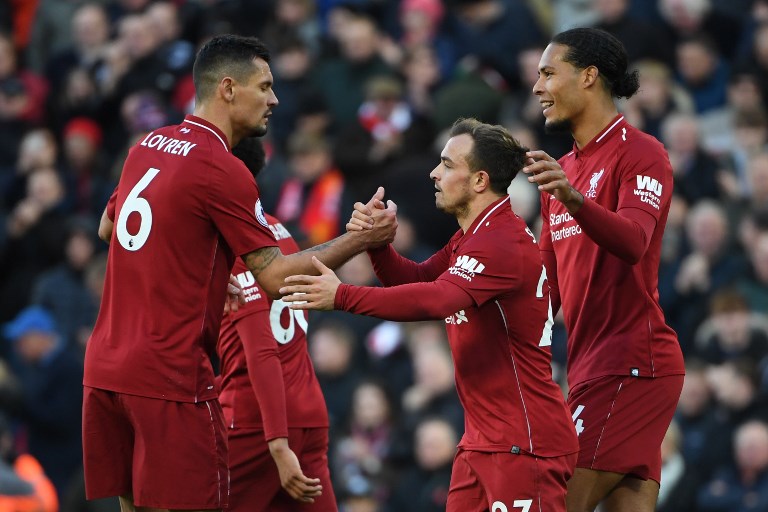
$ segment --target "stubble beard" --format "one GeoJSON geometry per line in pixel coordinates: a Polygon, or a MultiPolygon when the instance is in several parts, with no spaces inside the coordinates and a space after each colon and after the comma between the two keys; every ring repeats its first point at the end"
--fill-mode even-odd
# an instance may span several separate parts
{"type": "Polygon", "coordinates": [[[554,120],[550,122],[545,121],[544,127],[546,134],[571,133],[572,123],[570,119],[560,119],[558,120],[554,120]]]}

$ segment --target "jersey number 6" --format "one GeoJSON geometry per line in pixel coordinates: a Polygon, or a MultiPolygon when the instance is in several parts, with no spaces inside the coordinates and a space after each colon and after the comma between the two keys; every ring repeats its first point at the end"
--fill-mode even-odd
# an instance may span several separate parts
{"type": "Polygon", "coordinates": [[[152,225],[152,213],[150,205],[147,200],[138,196],[158,174],[161,170],[151,167],[131,190],[125,200],[118,216],[116,227],[117,238],[121,246],[127,250],[132,251],[136,251],[142,247],[146,242],[149,236],[152,225]],[[134,234],[129,233],[127,227],[127,221],[132,212],[138,213],[140,217],[140,222],[138,232],[134,234]]]}

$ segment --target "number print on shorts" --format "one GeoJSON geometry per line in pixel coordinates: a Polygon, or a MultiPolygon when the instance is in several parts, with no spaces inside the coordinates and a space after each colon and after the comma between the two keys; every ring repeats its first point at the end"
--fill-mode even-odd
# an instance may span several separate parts
{"type": "MultiPolygon", "coordinates": [[[[540,347],[547,346],[551,346],[552,342],[552,334],[553,320],[551,300],[548,293],[547,295],[548,301],[548,316],[544,326],[539,345],[540,347]]],[[[537,286],[536,295],[537,298],[544,298],[544,289],[543,291],[544,282],[547,280],[546,267],[542,265],[542,272],[537,286]]]]}
{"type": "MultiPolygon", "coordinates": [[[[525,500],[514,500],[512,508],[520,508],[522,512],[529,512],[532,504],[533,499],[529,499],[525,500]]],[[[506,505],[500,501],[495,501],[492,506],[491,512],[508,512],[506,505]]]]}
{"type": "Polygon", "coordinates": [[[294,337],[296,323],[306,333],[308,325],[306,314],[303,310],[288,310],[288,314],[289,326],[283,327],[281,321],[282,311],[290,306],[289,304],[279,299],[273,301],[270,312],[270,325],[272,333],[276,341],[281,344],[288,344],[294,337]]]}
{"type": "Polygon", "coordinates": [[[152,213],[150,205],[148,201],[139,195],[150,183],[161,170],[154,168],[150,168],[131,190],[125,200],[121,209],[117,220],[116,231],[117,237],[119,242],[122,247],[129,251],[137,251],[145,244],[149,236],[152,225],[152,213]],[[139,231],[135,234],[130,234],[127,229],[127,220],[132,212],[138,213],[140,217],[139,231]]]}
{"type": "Polygon", "coordinates": [[[578,405],[572,416],[572,420],[574,421],[577,434],[577,436],[581,434],[584,431],[583,420],[578,418],[585,408],[586,407],[582,405],[578,405]]]}

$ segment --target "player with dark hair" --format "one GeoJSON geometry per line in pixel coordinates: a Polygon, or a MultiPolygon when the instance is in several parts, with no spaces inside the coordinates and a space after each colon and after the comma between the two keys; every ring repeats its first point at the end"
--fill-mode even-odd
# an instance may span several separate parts
{"type": "MultiPolygon", "coordinates": [[[[324,399],[307,348],[308,319],[306,312],[289,310],[287,303],[264,294],[243,261],[236,261],[233,270],[245,295],[245,304],[223,318],[217,347],[222,373],[220,399],[228,431],[231,487],[228,510],[234,512],[252,512],[310,510],[317,512],[337,512],[336,501],[331,484],[327,458],[329,421],[324,399]]],[[[246,138],[233,149],[233,154],[242,160],[255,177],[264,165],[264,150],[259,138],[246,138]]],[[[298,246],[286,228],[273,216],[264,214],[283,254],[299,252],[298,246]]]]}
{"type": "Polygon", "coordinates": [[[675,410],[683,383],[683,358],[675,332],[666,324],[658,299],[657,290],[661,243],[672,195],[673,177],[667,153],[657,140],[631,126],[617,110],[613,97],[631,97],[638,89],[638,74],[627,72],[627,55],[620,41],[598,29],[574,29],[556,35],[540,57],[539,78],[533,90],[542,104],[547,131],[569,131],[575,140],[573,150],[557,161],[542,151],[531,151],[525,171],[541,192],[543,225],[540,244],[551,290],[553,313],[562,305],[568,338],[567,362],[569,390],[568,401],[579,438],[580,450],[577,468],[568,486],[568,512],[592,511],[602,501],[606,512],[628,511],[653,512],[659,488],[661,462],[660,445],[675,410]]]}
{"type": "Polygon", "coordinates": [[[254,178],[229,149],[245,137],[265,134],[271,110],[277,105],[267,48],[256,38],[227,35],[215,37],[201,49],[195,63],[196,106],[194,115],[188,115],[181,124],[151,131],[130,150],[117,187],[110,200],[99,228],[100,236],[111,241],[101,310],[86,349],[83,418],[84,466],[88,499],[119,495],[123,511],[188,510],[219,510],[227,506],[229,481],[224,423],[209,356],[215,351],[230,273],[237,255],[242,258],[265,293],[274,297],[288,274],[313,271],[312,254],[335,267],[365,249],[391,241],[396,227],[395,208],[380,210],[375,229],[368,233],[350,233],[302,253],[283,255],[265,217],[254,178]]]}
{"type": "MultiPolygon", "coordinates": [[[[525,150],[504,128],[468,119],[457,121],[441,154],[441,163],[429,174],[435,183],[437,208],[456,217],[460,228],[445,246],[424,263],[416,263],[401,256],[390,246],[368,252],[377,275],[386,288],[343,285],[331,270],[316,261],[321,276],[291,276],[281,291],[293,309],[336,309],[397,321],[445,320],[456,371],[456,386],[465,411],[465,430],[454,462],[446,510],[452,512],[512,511],[517,510],[559,512],[566,511],[566,483],[572,472],[579,444],[560,389],[552,380],[550,350],[552,321],[546,275],[535,239],[523,220],[513,213],[506,189],[525,162],[525,150]]],[[[371,226],[369,214],[384,205],[371,203],[357,205],[348,229],[364,229],[371,226]]]]}

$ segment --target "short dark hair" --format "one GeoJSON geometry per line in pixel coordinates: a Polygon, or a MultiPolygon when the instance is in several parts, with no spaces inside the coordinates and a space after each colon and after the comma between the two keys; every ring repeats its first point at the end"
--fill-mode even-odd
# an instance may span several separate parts
{"type": "Polygon", "coordinates": [[[269,51],[263,42],[257,38],[226,34],[214,37],[199,50],[193,68],[193,81],[196,93],[196,99],[200,100],[209,97],[221,79],[225,76],[231,76],[238,80],[246,80],[254,71],[254,59],[261,59],[268,63],[271,61],[269,51]]]}
{"type": "Polygon", "coordinates": [[[471,152],[466,157],[467,164],[472,172],[483,170],[488,173],[492,191],[502,195],[506,193],[509,186],[516,175],[525,165],[528,148],[520,144],[504,126],[483,123],[473,117],[456,120],[450,131],[450,137],[466,134],[470,135],[474,142],[471,152]]]}
{"type": "Polygon", "coordinates": [[[257,137],[245,137],[232,149],[232,154],[241,160],[255,178],[263,168],[265,166],[266,156],[262,141],[257,137]]]}
{"type": "Polygon", "coordinates": [[[550,43],[563,45],[569,47],[563,59],[581,70],[591,66],[596,66],[606,88],[610,93],[612,97],[623,98],[628,98],[635,94],[639,87],[639,75],[637,71],[628,72],[628,56],[624,45],[615,37],[606,31],[594,28],[576,28],[559,33],[554,36],[550,43]]]}

